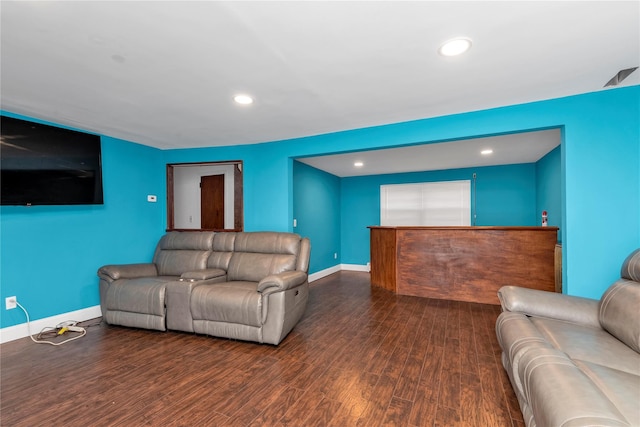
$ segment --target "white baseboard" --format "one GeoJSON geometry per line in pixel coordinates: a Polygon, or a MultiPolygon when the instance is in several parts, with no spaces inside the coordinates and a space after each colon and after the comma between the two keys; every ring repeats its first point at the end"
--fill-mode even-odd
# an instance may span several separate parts
{"type": "Polygon", "coordinates": [[[341,270],[339,265],[337,265],[332,267],[310,274],[308,279],[310,283],[337,272],[341,270]]]}
{"type": "Polygon", "coordinates": [[[309,281],[310,283],[337,272],[345,270],[346,271],[354,271],[369,272],[370,270],[369,265],[347,264],[339,264],[334,266],[317,272],[309,275],[309,281]]]}
{"type": "Polygon", "coordinates": [[[369,265],[349,264],[340,264],[341,270],[352,271],[370,272],[370,268],[369,265]]]}
{"type": "MultiPolygon", "coordinates": [[[[100,305],[94,306],[79,310],[32,321],[30,323],[30,328],[31,334],[36,334],[46,327],[53,327],[65,321],[76,321],[80,322],[97,318],[102,316],[100,305]]],[[[0,329],[0,344],[29,336],[29,329],[26,322],[24,323],[0,329]]],[[[20,310],[20,308],[15,309],[20,310]]]]}

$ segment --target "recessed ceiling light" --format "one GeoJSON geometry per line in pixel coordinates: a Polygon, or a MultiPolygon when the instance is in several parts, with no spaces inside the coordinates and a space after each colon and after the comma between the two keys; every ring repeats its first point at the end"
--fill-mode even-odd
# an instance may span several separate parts
{"type": "Polygon", "coordinates": [[[438,51],[440,55],[447,56],[454,56],[459,55],[467,51],[471,48],[472,42],[469,38],[456,38],[451,40],[450,40],[441,45],[438,51]]]}
{"type": "Polygon", "coordinates": [[[254,100],[251,96],[244,94],[240,94],[233,97],[234,101],[239,104],[246,105],[252,104],[254,100]]]}
{"type": "Polygon", "coordinates": [[[482,150],[481,153],[483,155],[489,155],[493,153],[493,150],[491,149],[484,149],[486,150],[482,150]]]}
{"type": "Polygon", "coordinates": [[[355,161],[357,162],[354,162],[354,166],[357,167],[363,167],[364,163],[363,165],[363,162],[359,161],[355,161]]]}

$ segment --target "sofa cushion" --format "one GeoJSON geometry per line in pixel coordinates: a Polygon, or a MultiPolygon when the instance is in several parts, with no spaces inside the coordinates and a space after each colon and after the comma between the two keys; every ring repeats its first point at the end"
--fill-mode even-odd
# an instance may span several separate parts
{"type": "Polygon", "coordinates": [[[144,277],[146,278],[127,279],[123,279],[113,282],[107,291],[106,302],[106,309],[110,310],[149,314],[160,316],[164,316],[165,308],[165,289],[166,283],[173,280],[177,280],[177,277],[144,277]]]}
{"type": "Polygon", "coordinates": [[[229,280],[258,282],[267,276],[295,270],[297,263],[297,257],[300,246],[300,237],[292,233],[260,232],[252,233],[237,233],[234,252],[229,262],[228,275],[229,280]]]}
{"type": "Polygon", "coordinates": [[[603,328],[637,352],[640,352],[640,283],[625,279],[621,279],[607,289],[600,301],[599,310],[599,316],[600,322],[603,328]]]}
{"type": "Polygon", "coordinates": [[[215,234],[214,232],[168,232],[160,240],[157,247],[162,250],[197,250],[204,251],[211,250],[213,241],[215,234]]]}
{"type": "Polygon", "coordinates": [[[565,353],[573,360],[580,360],[606,366],[636,375],[640,375],[640,365],[638,361],[638,354],[633,350],[601,328],[597,328],[551,319],[533,317],[529,319],[543,337],[555,348],[565,353]]]}
{"type": "Polygon", "coordinates": [[[214,236],[213,232],[171,232],[164,235],[159,241],[153,261],[157,265],[158,275],[179,276],[185,272],[189,271],[205,269],[207,266],[207,261],[210,254],[214,236]]]}
{"type": "Polygon", "coordinates": [[[503,351],[506,356],[503,360],[503,364],[509,375],[513,386],[517,393],[524,395],[523,387],[518,374],[520,357],[525,353],[526,348],[552,347],[527,316],[521,313],[513,312],[503,312],[499,316],[496,322],[496,332],[499,343],[503,351]]]}
{"type": "Polygon", "coordinates": [[[527,316],[521,313],[513,312],[503,312],[498,317],[496,324],[496,331],[497,337],[502,349],[508,356],[511,361],[521,349],[530,345],[539,346],[543,346],[547,344],[547,340],[539,331],[527,316]]]}
{"type": "Polygon", "coordinates": [[[213,251],[208,258],[207,265],[208,268],[215,268],[222,269],[226,271],[228,268],[231,257],[233,253],[235,238],[237,233],[233,232],[223,232],[219,233],[216,233],[213,240],[213,251]]]}
{"type": "Polygon", "coordinates": [[[519,367],[518,375],[522,382],[525,397],[532,410],[536,425],[543,426],[574,427],[591,426],[629,426],[628,420],[624,416],[593,381],[561,351],[549,348],[541,347],[530,349],[523,354],[519,367]]]}
{"type": "Polygon", "coordinates": [[[191,305],[191,313],[194,320],[205,320],[240,324],[258,327],[262,325],[262,295],[257,292],[257,282],[232,281],[208,285],[197,286],[192,292],[191,305]]]}
{"type": "Polygon", "coordinates": [[[640,376],[621,371],[604,366],[580,361],[574,361],[584,374],[588,376],[594,384],[597,384],[600,391],[606,396],[623,415],[631,426],[640,426],[640,376]]]}
{"type": "Polygon", "coordinates": [[[222,252],[233,252],[237,233],[233,232],[219,232],[214,235],[212,247],[213,251],[222,252]]]}
{"type": "Polygon", "coordinates": [[[621,270],[621,278],[635,281],[640,283],[640,249],[636,249],[627,257],[623,263],[621,270]]]}
{"type": "Polygon", "coordinates": [[[636,250],[624,261],[621,271],[621,279],[608,288],[600,300],[599,309],[599,319],[603,328],[626,344],[637,352],[640,352],[640,250],[636,250]]]}
{"type": "Polygon", "coordinates": [[[293,233],[271,232],[246,232],[237,234],[235,241],[234,251],[239,252],[253,252],[262,253],[285,254],[297,256],[299,250],[300,240],[300,236],[293,233]]]}
{"type": "Polygon", "coordinates": [[[186,272],[191,271],[205,269],[207,266],[207,262],[210,252],[206,251],[176,250],[161,250],[158,254],[155,260],[159,275],[179,276],[186,272]]]}
{"type": "Polygon", "coordinates": [[[290,271],[294,269],[296,260],[295,256],[274,254],[244,253],[234,253],[230,261],[228,271],[228,276],[229,280],[258,282],[262,279],[268,276],[281,273],[285,271],[290,271]]]}

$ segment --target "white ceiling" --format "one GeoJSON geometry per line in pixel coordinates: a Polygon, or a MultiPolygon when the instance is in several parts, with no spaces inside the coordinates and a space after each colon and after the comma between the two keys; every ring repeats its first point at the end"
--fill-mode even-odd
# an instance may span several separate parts
{"type": "Polygon", "coordinates": [[[357,152],[298,159],[302,162],[340,177],[387,174],[420,171],[427,171],[525,163],[533,163],[539,160],[561,143],[560,128],[540,131],[463,140],[458,141],[416,145],[399,148],[374,150],[365,152],[357,152]],[[492,150],[492,154],[482,155],[482,150],[492,150]],[[355,161],[363,163],[361,167],[354,166],[355,161]]]}
{"type": "MultiPolygon", "coordinates": [[[[533,1],[490,2],[426,1],[349,2],[89,1],[1,1],[1,106],[4,110],[164,149],[258,143],[471,111],[602,90],[604,84],[620,70],[640,64],[640,1],[533,1]],[[462,57],[446,58],[436,53],[442,42],[458,35],[473,39],[473,48],[462,57]],[[232,97],[241,91],[256,97],[252,106],[234,105],[232,97]]],[[[633,72],[621,86],[640,84],[640,71],[633,72]]]]}

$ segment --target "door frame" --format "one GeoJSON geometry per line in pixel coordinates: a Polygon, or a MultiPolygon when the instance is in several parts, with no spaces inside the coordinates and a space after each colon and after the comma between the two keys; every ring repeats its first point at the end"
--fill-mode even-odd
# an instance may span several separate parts
{"type": "Polygon", "coordinates": [[[243,198],[243,162],[239,160],[232,161],[210,162],[178,163],[166,164],[167,192],[167,231],[244,231],[243,198]],[[196,166],[213,166],[216,165],[234,165],[234,229],[218,229],[214,230],[202,229],[179,229],[174,227],[174,167],[187,166],[191,167],[196,166]]]}

